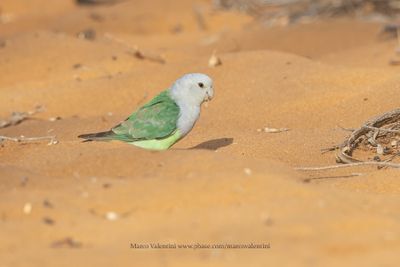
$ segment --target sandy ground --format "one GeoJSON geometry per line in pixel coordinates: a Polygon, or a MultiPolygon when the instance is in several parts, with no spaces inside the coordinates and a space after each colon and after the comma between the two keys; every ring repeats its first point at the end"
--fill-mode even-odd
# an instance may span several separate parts
{"type": "Polygon", "coordinates": [[[0,49],[0,118],[7,118],[11,112],[32,110],[35,105],[43,105],[47,110],[20,124],[0,130],[2,136],[36,136],[57,135],[58,144],[49,146],[46,141],[26,144],[5,142],[0,149],[0,266],[120,266],[130,264],[146,266],[394,266],[398,264],[400,244],[400,178],[397,170],[378,170],[368,167],[312,173],[295,172],[293,167],[335,165],[334,153],[321,154],[320,149],[340,143],[347,133],[337,126],[356,127],[371,117],[398,107],[399,77],[398,68],[387,64],[394,55],[396,41],[379,38],[380,24],[340,19],[276,28],[264,28],[243,13],[214,11],[209,1],[127,1],[111,6],[79,7],[69,0],[50,1],[40,0],[21,1],[1,0],[0,40],[6,43],[0,49]],[[189,135],[167,152],[149,152],[121,143],[82,143],[76,136],[83,133],[107,130],[186,72],[205,72],[214,78],[216,90],[214,100],[202,109],[201,118],[189,135]],[[270,249],[130,249],[130,243],[158,243],[181,244],[270,243],[270,249]],[[163,55],[165,64],[135,58],[129,52],[136,46],[148,55],[163,55]],[[208,59],[215,49],[224,64],[215,68],[208,67],[208,59]],[[256,131],[263,127],[290,128],[288,132],[273,134],[256,131]],[[79,39],[76,34],[88,29],[95,30],[95,40],[79,39]],[[204,25],[197,23],[196,11],[204,18],[204,25]],[[354,173],[363,173],[361,177],[344,178],[354,173]],[[53,116],[62,119],[50,121],[53,116]]]}

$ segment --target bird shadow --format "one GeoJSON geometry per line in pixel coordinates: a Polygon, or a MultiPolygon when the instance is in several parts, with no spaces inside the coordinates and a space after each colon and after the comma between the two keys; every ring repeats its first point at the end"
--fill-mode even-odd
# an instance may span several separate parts
{"type": "Polygon", "coordinates": [[[195,146],[190,148],[191,149],[197,149],[214,150],[214,151],[220,148],[228,146],[232,144],[233,142],[233,138],[217,138],[219,139],[214,139],[203,142],[195,146]]]}

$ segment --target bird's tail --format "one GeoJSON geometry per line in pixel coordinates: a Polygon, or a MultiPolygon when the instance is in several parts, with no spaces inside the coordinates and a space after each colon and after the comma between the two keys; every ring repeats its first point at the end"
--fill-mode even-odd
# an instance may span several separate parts
{"type": "Polygon", "coordinates": [[[115,133],[112,131],[107,131],[103,132],[93,133],[87,134],[83,134],[78,136],[78,138],[86,139],[84,141],[84,142],[93,141],[106,141],[113,140],[113,136],[115,136],[115,133]]]}

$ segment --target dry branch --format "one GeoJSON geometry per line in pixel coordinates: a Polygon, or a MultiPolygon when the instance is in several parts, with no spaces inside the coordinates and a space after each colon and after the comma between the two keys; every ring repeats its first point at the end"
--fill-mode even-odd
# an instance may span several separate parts
{"type": "Polygon", "coordinates": [[[373,165],[378,166],[378,169],[387,167],[400,168],[400,164],[396,163],[390,163],[394,158],[400,155],[399,147],[397,146],[400,133],[400,109],[396,109],[367,121],[359,128],[354,130],[348,138],[341,144],[327,149],[323,149],[322,153],[335,150],[338,151],[336,157],[337,163],[344,163],[344,165],[337,165],[317,167],[306,167],[296,168],[296,170],[311,171],[327,170],[331,169],[344,168],[355,166],[373,165]],[[370,148],[374,148],[377,155],[373,159],[377,161],[362,161],[353,157],[352,153],[362,144],[370,148]],[[383,139],[387,143],[391,144],[391,148],[385,147],[378,142],[383,139]],[[388,154],[388,150],[392,156],[382,161],[379,156],[388,154]]]}
{"type": "Polygon", "coordinates": [[[339,152],[337,155],[338,162],[347,163],[361,162],[351,156],[353,152],[360,143],[362,141],[361,138],[372,134],[372,136],[369,140],[376,143],[376,138],[380,132],[393,133],[399,133],[398,130],[383,128],[381,128],[390,125],[394,123],[400,123],[400,109],[395,109],[395,110],[385,113],[382,115],[366,122],[359,128],[352,132],[349,138],[342,143],[342,144],[338,146],[339,152]]]}

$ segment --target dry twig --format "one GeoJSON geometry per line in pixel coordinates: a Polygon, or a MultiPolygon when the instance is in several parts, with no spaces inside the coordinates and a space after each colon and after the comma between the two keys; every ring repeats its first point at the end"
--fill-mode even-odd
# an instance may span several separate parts
{"type": "Polygon", "coordinates": [[[71,237],[67,237],[59,240],[57,240],[51,243],[50,247],[53,248],[80,248],[82,247],[82,243],[76,240],[71,237]]]}
{"type": "Polygon", "coordinates": [[[34,110],[25,112],[13,112],[9,118],[5,120],[0,120],[0,128],[5,128],[11,126],[16,125],[22,122],[23,121],[28,119],[33,115],[43,111],[44,110],[42,106],[36,106],[34,110]]]}
{"type": "Polygon", "coordinates": [[[266,133],[278,133],[290,131],[290,129],[288,128],[270,128],[266,127],[262,129],[257,129],[258,132],[262,132],[262,131],[266,133]]]}
{"type": "Polygon", "coordinates": [[[335,169],[352,167],[361,166],[380,166],[385,167],[400,168],[400,164],[385,162],[381,162],[367,161],[367,162],[347,163],[349,164],[335,165],[316,167],[301,167],[295,168],[295,170],[304,171],[315,171],[328,170],[335,169]]]}
{"type": "Polygon", "coordinates": [[[313,177],[303,179],[303,182],[307,183],[316,180],[333,179],[350,178],[364,175],[361,173],[351,173],[353,174],[345,175],[331,176],[313,177]]]}
{"type": "Polygon", "coordinates": [[[26,137],[24,136],[16,137],[0,136],[0,143],[5,140],[16,142],[32,142],[44,140],[50,140],[48,144],[49,145],[57,144],[59,142],[56,140],[56,136],[50,136],[32,137],[26,137]]]}
{"type": "Polygon", "coordinates": [[[322,153],[335,150],[339,153],[336,154],[336,159],[338,163],[343,163],[346,165],[338,165],[319,167],[296,168],[299,170],[307,170],[312,171],[333,169],[350,167],[354,166],[373,165],[378,166],[378,169],[389,167],[396,168],[400,168],[400,164],[394,163],[390,163],[394,158],[400,155],[400,151],[398,145],[398,141],[400,133],[400,109],[396,109],[368,121],[357,129],[353,130],[349,137],[341,144],[322,150],[322,153]],[[355,149],[359,148],[362,144],[366,150],[374,150],[376,154],[374,158],[375,161],[364,161],[354,158],[352,155],[355,149]],[[391,153],[391,156],[381,161],[381,156],[387,155],[391,153]],[[385,144],[390,144],[390,146],[386,146],[385,144]]]}
{"type": "Polygon", "coordinates": [[[164,58],[161,55],[153,54],[146,53],[140,50],[137,46],[133,46],[121,39],[117,38],[112,35],[108,33],[105,33],[104,37],[123,46],[129,49],[128,53],[134,56],[135,58],[143,60],[147,60],[158,63],[163,64],[167,63],[166,62],[164,58]]]}

